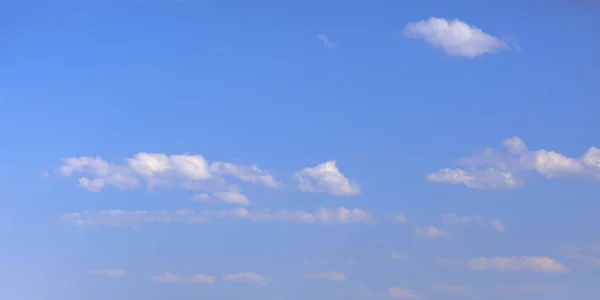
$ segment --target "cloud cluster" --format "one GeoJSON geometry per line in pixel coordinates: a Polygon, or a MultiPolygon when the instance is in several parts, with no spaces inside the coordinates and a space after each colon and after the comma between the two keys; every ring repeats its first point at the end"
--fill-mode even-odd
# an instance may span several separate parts
{"type": "Polygon", "coordinates": [[[110,163],[99,157],[84,156],[80,157],[72,157],[65,159],[59,170],[60,174],[67,176],[75,174],[83,174],[78,181],[81,187],[93,192],[98,192],[108,185],[123,189],[132,189],[144,186],[150,189],[161,187],[180,187],[188,189],[209,190],[223,192],[236,192],[237,188],[233,185],[225,183],[224,177],[232,177],[244,182],[254,183],[270,188],[278,188],[281,184],[269,173],[262,170],[255,165],[248,166],[236,165],[226,162],[209,162],[201,155],[184,154],[180,155],[169,155],[161,153],[154,153],[140,152],[120,164],[110,163]]]}
{"type": "Polygon", "coordinates": [[[127,227],[136,228],[140,225],[154,223],[178,223],[191,224],[206,223],[212,218],[229,218],[259,222],[264,221],[278,221],[305,224],[320,224],[324,225],[347,224],[355,224],[360,223],[369,224],[375,220],[370,213],[359,209],[350,209],[342,207],[336,208],[321,208],[313,212],[285,210],[274,211],[266,210],[248,210],[243,208],[227,210],[214,210],[198,212],[186,209],[177,210],[173,212],[165,211],[149,211],[141,210],[137,211],[107,210],[95,212],[87,212],[63,214],[59,219],[66,224],[81,227],[93,227],[97,226],[112,227],[127,227]]]}
{"type": "MultiPolygon", "coordinates": [[[[92,192],[99,192],[107,186],[111,186],[121,189],[133,189],[143,187],[150,189],[170,187],[176,187],[193,190],[211,191],[212,195],[205,193],[198,196],[197,200],[243,205],[249,205],[250,201],[241,193],[236,185],[227,182],[225,178],[234,178],[240,181],[275,189],[284,186],[272,174],[259,168],[255,165],[238,165],[227,162],[209,162],[202,155],[192,154],[169,155],[162,153],[154,153],[140,152],[129,158],[125,159],[123,163],[110,163],[100,157],[81,156],[64,159],[63,164],[59,169],[60,174],[67,177],[77,174],[82,174],[78,181],[80,187],[92,192]]],[[[309,192],[325,192],[335,196],[352,196],[360,194],[360,186],[355,182],[345,177],[336,166],[336,162],[332,160],[313,167],[307,167],[295,173],[298,190],[309,192]]]]}
{"type": "Polygon", "coordinates": [[[480,29],[470,25],[458,19],[448,20],[441,18],[432,17],[428,19],[406,25],[403,31],[404,37],[423,40],[433,47],[443,50],[447,55],[465,57],[474,57],[490,53],[494,53],[504,49],[509,49],[507,43],[498,38],[484,32],[480,29]]]}
{"type": "Polygon", "coordinates": [[[507,139],[502,143],[504,150],[499,150],[488,148],[471,156],[460,159],[460,163],[469,168],[445,168],[429,175],[427,180],[439,183],[462,184],[469,188],[486,189],[511,189],[523,187],[524,182],[518,175],[529,172],[534,172],[548,179],[557,179],[566,178],[583,179],[600,182],[600,149],[591,146],[580,158],[572,158],[557,152],[543,149],[530,151],[523,140],[516,136],[507,139]]]}

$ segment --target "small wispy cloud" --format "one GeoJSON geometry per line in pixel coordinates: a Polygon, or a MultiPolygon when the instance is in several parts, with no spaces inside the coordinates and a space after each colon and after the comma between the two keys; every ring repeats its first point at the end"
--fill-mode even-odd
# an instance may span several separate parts
{"type": "Polygon", "coordinates": [[[323,44],[325,48],[330,49],[337,47],[337,43],[334,42],[330,40],[329,36],[325,34],[318,34],[317,37],[317,39],[321,41],[323,44]]]}

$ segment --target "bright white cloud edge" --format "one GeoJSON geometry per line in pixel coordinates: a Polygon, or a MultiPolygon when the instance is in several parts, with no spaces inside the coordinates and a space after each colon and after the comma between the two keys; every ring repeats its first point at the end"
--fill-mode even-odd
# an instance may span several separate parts
{"type": "Polygon", "coordinates": [[[480,56],[489,53],[495,53],[505,49],[509,49],[507,43],[500,39],[489,34],[478,28],[458,19],[448,20],[441,18],[432,17],[428,19],[406,25],[403,31],[404,37],[423,40],[428,44],[436,49],[440,49],[450,56],[468,57],[470,58],[480,56]]]}
{"type": "Polygon", "coordinates": [[[461,164],[468,166],[468,168],[444,168],[435,173],[428,175],[427,179],[432,182],[451,184],[462,184],[469,188],[480,189],[515,189],[524,186],[524,180],[518,176],[523,173],[534,172],[548,179],[558,179],[565,178],[584,179],[600,183],[600,149],[592,146],[580,158],[572,158],[557,152],[543,149],[537,150],[529,150],[524,141],[516,135],[501,142],[504,150],[499,150],[488,148],[473,155],[460,160],[461,164]]]}

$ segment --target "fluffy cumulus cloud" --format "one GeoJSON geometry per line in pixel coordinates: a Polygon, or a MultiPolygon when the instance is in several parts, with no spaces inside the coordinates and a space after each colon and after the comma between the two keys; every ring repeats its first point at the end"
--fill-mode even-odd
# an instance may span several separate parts
{"type": "Polygon", "coordinates": [[[307,274],[303,277],[310,279],[324,280],[333,281],[345,281],[346,277],[344,273],[338,272],[326,272],[324,273],[319,273],[307,274]]]}
{"type": "Polygon", "coordinates": [[[228,274],[223,276],[223,280],[231,282],[242,282],[256,284],[265,285],[268,283],[269,279],[261,275],[256,273],[247,272],[244,272],[240,273],[234,273],[228,274]]]}
{"type": "Polygon", "coordinates": [[[502,40],[487,33],[458,19],[448,20],[441,18],[432,17],[427,20],[411,23],[405,26],[403,33],[405,37],[415,39],[421,39],[433,47],[444,51],[447,55],[465,57],[474,57],[490,53],[494,53],[504,49],[509,49],[508,45],[502,40]]]}
{"type": "Polygon", "coordinates": [[[180,187],[195,190],[212,190],[216,192],[230,194],[218,194],[217,197],[228,203],[247,204],[247,199],[241,197],[235,186],[225,182],[226,177],[236,178],[241,181],[257,184],[270,188],[277,188],[281,186],[274,176],[254,165],[249,166],[237,165],[226,162],[209,162],[201,155],[184,154],[180,155],[169,155],[161,153],[153,153],[141,152],[127,159],[122,163],[110,163],[99,157],[71,157],[64,160],[59,172],[65,176],[71,176],[77,174],[81,175],[78,182],[81,187],[93,192],[97,192],[108,186],[116,187],[122,189],[132,189],[144,186],[148,188],[167,187],[180,187]]]}
{"type": "Polygon", "coordinates": [[[92,270],[88,272],[89,274],[94,275],[100,276],[115,277],[123,277],[127,275],[127,272],[123,270],[117,269],[104,269],[100,270],[92,270]]]}
{"type": "Polygon", "coordinates": [[[326,192],[334,196],[352,196],[360,194],[360,186],[355,182],[350,180],[344,176],[336,166],[336,161],[332,160],[313,167],[308,167],[303,169],[296,173],[296,178],[298,182],[298,188],[303,191],[310,192],[326,192]]]}
{"type": "Polygon", "coordinates": [[[196,274],[189,276],[178,276],[170,272],[166,272],[160,275],[152,276],[152,281],[158,283],[180,283],[197,284],[201,284],[210,285],[216,283],[216,277],[203,274],[196,274]]]}
{"type": "Polygon", "coordinates": [[[389,295],[393,298],[402,299],[409,299],[420,298],[420,295],[410,290],[404,288],[396,287],[390,287],[388,291],[389,291],[389,295]]]}
{"type": "Polygon", "coordinates": [[[462,184],[469,188],[488,189],[511,189],[523,187],[524,181],[518,176],[527,173],[536,173],[548,179],[573,178],[585,179],[595,182],[600,182],[600,149],[591,146],[580,158],[572,158],[557,152],[543,149],[537,150],[530,150],[521,138],[514,136],[502,142],[503,149],[496,149],[488,148],[478,152],[471,156],[460,159],[460,163],[467,168],[445,168],[429,175],[427,180],[439,183],[462,184]]]}
{"type": "Polygon", "coordinates": [[[160,223],[166,224],[171,223],[196,224],[209,222],[210,218],[226,218],[253,221],[277,221],[304,224],[319,224],[326,225],[363,223],[370,224],[374,219],[370,213],[357,209],[340,208],[321,208],[313,212],[285,210],[274,211],[266,210],[248,210],[243,208],[227,210],[213,210],[197,212],[192,210],[182,209],[171,212],[165,210],[159,211],[149,211],[141,210],[137,211],[107,210],[95,212],[87,212],[63,214],[59,217],[61,221],[67,224],[80,227],[127,227],[136,228],[143,224],[160,223]]]}
{"type": "Polygon", "coordinates": [[[475,258],[468,261],[467,265],[469,269],[479,271],[491,270],[502,271],[529,271],[549,273],[561,273],[568,272],[568,268],[561,263],[548,257],[524,256],[520,257],[493,257],[489,258],[483,257],[475,258]]]}

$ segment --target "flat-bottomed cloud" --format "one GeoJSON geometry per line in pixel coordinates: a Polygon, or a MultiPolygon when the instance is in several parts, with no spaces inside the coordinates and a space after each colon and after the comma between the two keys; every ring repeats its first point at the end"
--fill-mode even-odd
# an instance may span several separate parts
{"type": "Polygon", "coordinates": [[[403,33],[406,38],[421,39],[433,47],[443,50],[448,55],[466,57],[474,57],[483,55],[487,53],[494,53],[504,49],[509,49],[508,45],[504,41],[485,32],[458,19],[448,20],[441,18],[432,17],[427,20],[411,23],[405,26],[403,33]]]}

